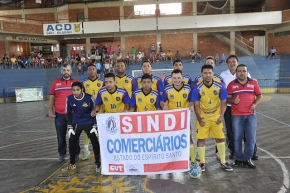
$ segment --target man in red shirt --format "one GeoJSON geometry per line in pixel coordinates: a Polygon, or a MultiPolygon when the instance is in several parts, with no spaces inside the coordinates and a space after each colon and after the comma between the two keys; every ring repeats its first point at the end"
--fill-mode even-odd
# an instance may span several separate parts
{"type": "Polygon", "coordinates": [[[232,104],[231,110],[233,127],[234,141],[236,161],[233,165],[237,167],[241,165],[241,164],[246,165],[250,168],[254,169],[257,167],[252,163],[251,159],[253,155],[256,139],[257,119],[255,114],[255,110],[262,98],[262,94],[259,86],[257,81],[248,78],[247,66],[243,64],[239,64],[236,69],[236,74],[237,78],[229,83],[227,89],[228,93],[228,97],[227,102],[232,104]],[[244,138],[246,139],[244,143],[244,152],[242,146],[242,142],[244,138]]]}
{"type": "MultiPolygon", "coordinates": [[[[60,163],[64,162],[66,153],[67,146],[66,143],[67,121],[66,114],[66,100],[68,96],[72,94],[71,86],[73,82],[77,82],[77,79],[71,78],[71,72],[72,74],[71,66],[69,65],[63,65],[61,69],[61,71],[62,77],[60,78],[55,79],[52,84],[50,89],[49,110],[49,117],[53,118],[54,116],[55,118],[55,124],[57,136],[58,143],[59,163],[60,163]]],[[[78,157],[80,150],[79,142],[77,142],[77,153],[76,159],[77,161],[78,157]]]]}

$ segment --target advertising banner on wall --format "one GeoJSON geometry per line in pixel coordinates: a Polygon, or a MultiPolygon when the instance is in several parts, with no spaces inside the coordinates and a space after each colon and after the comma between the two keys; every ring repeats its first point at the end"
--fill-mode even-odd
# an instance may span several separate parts
{"type": "Polygon", "coordinates": [[[157,174],[189,171],[190,121],[190,111],[187,109],[179,109],[181,110],[145,112],[100,114],[97,115],[97,120],[101,152],[102,174],[107,175],[140,175],[157,174]]]}
{"type": "Polygon", "coordinates": [[[16,88],[15,91],[16,98],[16,102],[20,102],[33,101],[43,100],[43,88],[16,88]]]}
{"type": "Polygon", "coordinates": [[[79,34],[83,34],[82,22],[77,22],[75,23],[63,23],[47,24],[43,24],[43,32],[45,36],[54,35],[64,35],[79,34]]]}

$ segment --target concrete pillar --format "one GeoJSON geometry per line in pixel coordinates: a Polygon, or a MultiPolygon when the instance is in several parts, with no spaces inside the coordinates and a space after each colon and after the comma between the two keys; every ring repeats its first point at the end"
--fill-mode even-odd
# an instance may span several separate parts
{"type": "Polygon", "coordinates": [[[88,4],[85,4],[84,7],[84,20],[85,22],[89,21],[88,14],[88,4]]]}
{"type": "Polygon", "coordinates": [[[124,59],[126,56],[126,47],[125,36],[123,35],[121,35],[121,45],[122,55],[124,59]]]}
{"type": "Polygon", "coordinates": [[[55,47],[59,48],[58,49],[58,51],[56,51],[56,57],[61,56],[60,53],[60,42],[58,40],[57,43],[56,42],[55,47]]]}
{"type": "Polygon", "coordinates": [[[196,16],[197,14],[197,0],[193,0],[192,3],[192,8],[193,6],[192,12],[193,16],[196,16]]]}
{"type": "Polygon", "coordinates": [[[230,12],[231,14],[235,13],[235,0],[230,0],[230,12]]]}
{"type": "Polygon", "coordinates": [[[193,48],[196,52],[198,50],[198,46],[197,33],[193,33],[193,48]]]}
{"type": "Polygon", "coordinates": [[[124,7],[122,3],[120,6],[120,20],[124,20],[124,7]]]}
{"type": "Polygon", "coordinates": [[[270,11],[270,0],[265,0],[265,11],[270,11]]]}
{"type": "Polygon", "coordinates": [[[91,50],[90,39],[89,37],[86,37],[86,53],[88,57],[88,54],[91,54],[91,50]]]}
{"type": "Polygon", "coordinates": [[[234,54],[235,56],[235,32],[236,31],[232,30],[230,32],[230,54],[234,54]]]}
{"type": "Polygon", "coordinates": [[[268,55],[269,47],[269,37],[268,39],[269,35],[268,30],[266,30],[265,33],[265,54],[268,55]]]}
{"type": "Polygon", "coordinates": [[[8,40],[5,40],[5,51],[8,57],[10,58],[9,48],[9,44],[8,40]]]}
{"type": "MultiPolygon", "coordinates": [[[[157,33],[156,37],[157,43],[156,41],[156,46],[158,53],[160,52],[159,47],[159,41],[162,45],[161,38],[161,33],[157,33]]],[[[164,50],[163,49],[163,51],[164,51],[164,50]]]]}

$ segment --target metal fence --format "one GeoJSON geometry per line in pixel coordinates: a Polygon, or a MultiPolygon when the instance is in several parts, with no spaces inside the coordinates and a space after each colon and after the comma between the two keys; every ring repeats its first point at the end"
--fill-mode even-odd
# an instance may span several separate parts
{"type": "Polygon", "coordinates": [[[290,93],[290,77],[281,77],[279,78],[269,78],[257,79],[259,83],[259,85],[262,91],[262,93],[290,93]]]}

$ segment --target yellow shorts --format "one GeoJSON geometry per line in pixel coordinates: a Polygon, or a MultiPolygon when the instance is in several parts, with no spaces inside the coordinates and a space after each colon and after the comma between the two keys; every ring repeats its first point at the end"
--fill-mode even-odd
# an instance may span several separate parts
{"type": "Polygon", "coordinates": [[[216,123],[216,119],[212,119],[210,120],[206,120],[206,125],[202,127],[200,125],[198,120],[196,120],[196,139],[205,139],[211,137],[218,139],[221,139],[225,137],[223,130],[223,123],[217,124],[216,123]]]}

